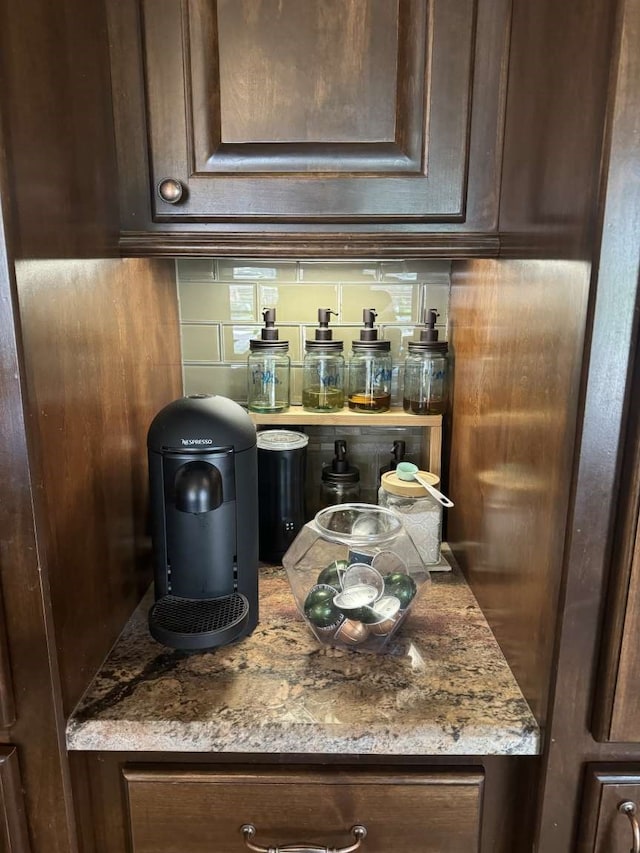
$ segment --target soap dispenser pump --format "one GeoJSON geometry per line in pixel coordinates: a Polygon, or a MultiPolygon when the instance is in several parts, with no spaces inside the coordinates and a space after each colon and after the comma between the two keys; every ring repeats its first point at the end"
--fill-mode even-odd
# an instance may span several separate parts
{"type": "Polygon", "coordinates": [[[305,411],[320,412],[331,412],[340,411],[344,406],[344,379],[345,365],[342,341],[334,341],[332,331],[329,327],[330,316],[337,313],[328,308],[319,308],[318,313],[318,326],[315,330],[315,338],[305,342],[305,354],[303,372],[302,404],[305,411]]]}
{"type": "Polygon", "coordinates": [[[337,504],[346,503],[359,500],[360,494],[360,474],[358,468],[350,464],[347,455],[347,445],[345,440],[339,439],[334,442],[334,449],[335,455],[331,463],[323,466],[320,502],[321,508],[337,504]]]}
{"type": "Polygon", "coordinates": [[[264,326],[261,330],[260,339],[251,339],[247,376],[247,398],[249,411],[261,413],[273,413],[286,411],[290,404],[290,358],[288,354],[288,341],[279,341],[279,330],[275,327],[276,313],[275,308],[265,308],[263,312],[264,326]]]}

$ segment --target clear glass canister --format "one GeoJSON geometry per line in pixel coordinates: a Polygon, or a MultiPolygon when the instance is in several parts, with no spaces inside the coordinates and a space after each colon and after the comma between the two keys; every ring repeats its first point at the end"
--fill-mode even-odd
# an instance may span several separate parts
{"type": "Polygon", "coordinates": [[[412,341],[408,344],[409,354],[405,361],[403,404],[404,411],[419,415],[428,414],[441,414],[445,411],[448,393],[447,382],[448,366],[447,351],[448,347],[446,342],[432,342],[412,341]]]}
{"type": "Polygon", "coordinates": [[[290,407],[290,360],[287,341],[274,341],[250,340],[250,354],[248,358],[248,410],[260,413],[273,413],[285,411],[290,407]]]}
{"type": "Polygon", "coordinates": [[[329,507],[317,513],[313,521],[306,523],[282,559],[298,609],[309,628],[321,643],[376,652],[383,651],[387,643],[404,621],[430,577],[402,523],[396,514],[387,509],[370,504],[355,503],[329,507]]]}
{"type": "Polygon", "coordinates": [[[316,412],[333,412],[342,410],[344,406],[344,384],[345,362],[342,352],[344,344],[340,341],[316,341],[310,340],[305,343],[305,354],[303,370],[303,379],[302,402],[304,410],[316,412]]]}
{"type": "MultiPolygon", "coordinates": [[[[390,509],[400,517],[408,534],[411,538],[423,562],[427,566],[440,563],[442,520],[442,506],[416,481],[401,480],[394,470],[383,474],[378,494],[378,505],[390,509]]],[[[431,472],[418,472],[435,487],[439,482],[439,477],[431,472]]]]}
{"type": "Polygon", "coordinates": [[[392,360],[390,349],[390,341],[376,340],[374,341],[352,341],[353,350],[349,362],[348,403],[349,409],[362,412],[377,413],[389,410],[391,403],[392,360]]]}

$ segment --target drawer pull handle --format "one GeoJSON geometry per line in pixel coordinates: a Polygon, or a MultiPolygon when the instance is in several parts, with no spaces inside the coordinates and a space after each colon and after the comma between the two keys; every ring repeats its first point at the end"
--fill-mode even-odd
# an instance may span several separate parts
{"type": "Polygon", "coordinates": [[[252,839],[256,836],[256,829],[254,825],[250,824],[245,824],[241,828],[246,847],[255,853],[351,853],[359,848],[362,841],[367,835],[366,827],[362,825],[356,825],[352,827],[350,831],[356,841],[353,844],[340,848],[319,847],[315,845],[300,844],[296,844],[273,847],[265,847],[252,843],[252,839]]]}
{"type": "Polygon", "coordinates": [[[636,815],[637,811],[636,803],[632,801],[624,801],[618,805],[618,811],[623,814],[626,814],[630,821],[633,837],[633,846],[631,849],[630,853],[640,853],[640,824],[636,815]]]}

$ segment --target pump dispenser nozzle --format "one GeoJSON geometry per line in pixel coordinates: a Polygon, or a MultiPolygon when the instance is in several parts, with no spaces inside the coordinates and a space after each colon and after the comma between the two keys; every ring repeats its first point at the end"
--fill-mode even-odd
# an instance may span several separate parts
{"type": "Polygon", "coordinates": [[[360,341],[374,341],[378,340],[378,330],[374,328],[374,323],[378,313],[372,308],[365,308],[363,311],[363,320],[364,328],[360,330],[360,341]]]}
{"type": "Polygon", "coordinates": [[[264,308],[262,314],[265,325],[261,332],[261,340],[278,340],[279,333],[275,327],[276,313],[276,308],[264,308]]]}
{"type": "Polygon", "coordinates": [[[425,311],[425,319],[424,324],[425,328],[421,329],[420,334],[420,341],[427,342],[437,342],[439,333],[435,326],[439,315],[436,309],[432,308],[425,311]]]}
{"type": "Polygon", "coordinates": [[[318,327],[315,331],[315,341],[332,341],[332,330],[329,329],[330,315],[338,316],[338,314],[330,309],[326,308],[320,308],[318,311],[318,327]]]}

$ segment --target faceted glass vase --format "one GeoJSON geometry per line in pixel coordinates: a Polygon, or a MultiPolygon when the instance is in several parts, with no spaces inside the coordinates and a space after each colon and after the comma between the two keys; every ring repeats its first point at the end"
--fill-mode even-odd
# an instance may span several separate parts
{"type": "Polygon", "coordinates": [[[406,619],[421,590],[430,582],[430,575],[398,516],[390,510],[375,505],[360,503],[348,503],[328,507],[320,511],[313,520],[305,524],[284,556],[282,562],[300,614],[321,644],[382,653],[391,638],[406,619]]]}

